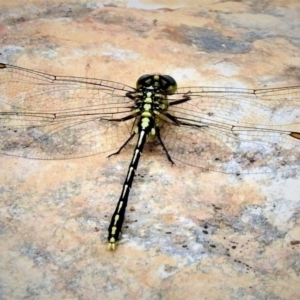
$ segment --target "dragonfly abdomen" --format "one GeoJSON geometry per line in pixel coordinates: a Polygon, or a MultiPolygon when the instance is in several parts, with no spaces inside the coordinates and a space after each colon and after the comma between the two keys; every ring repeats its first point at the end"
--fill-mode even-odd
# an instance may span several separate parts
{"type": "Polygon", "coordinates": [[[151,132],[155,132],[155,123],[153,117],[142,117],[139,122],[138,126],[139,136],[138,141],[134,150],[134,153],[128,169],[127,175],[123,185],[122,191],[115,210],[112,217],[108,231],[108,250],[115,250],[118,241],[120,237],[123,221],[124,223],[125,213],[128,201],[130,190],[132,186],[133,181],[143,149],[148,137],[151,132]]]}

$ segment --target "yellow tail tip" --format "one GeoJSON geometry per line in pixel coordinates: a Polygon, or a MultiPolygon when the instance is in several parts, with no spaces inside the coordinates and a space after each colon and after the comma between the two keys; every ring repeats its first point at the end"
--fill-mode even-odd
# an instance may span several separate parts
{"type": "Polygon", "coordinates": [[[114,238],[111,238],[107,246],[107,248],[109,251],[113,251],[116,250],[117,246],[117,240],[116,242],[114,238]]]}

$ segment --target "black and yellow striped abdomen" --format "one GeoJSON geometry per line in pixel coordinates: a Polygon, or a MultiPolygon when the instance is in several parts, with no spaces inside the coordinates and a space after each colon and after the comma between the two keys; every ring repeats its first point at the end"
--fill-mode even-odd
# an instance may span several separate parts
{"type": "Polygon", "coordinates": [[[134,150],[133,156],[129,166],[127,174],[118,203],[112,217],[108,231],[108,250],[115,250],[118,241],[120,237],[123,222],[124,222],[126,208],[130,191],[133,181],[143,149],[149,135],[157,136],[160,142],[159,128],[162,115],[166,112],[168,105],[167,95],[173,94],[177,88],[175,80],[171,76],[153,75],[143,75],[137,82],[137,88],[136,92],[126,95],[135,101],[135,106],[132,108],[133,114],[136,118],[136,126],[131,136],[120,149],[116,154],[130,141],[135,134],[138,134],[138,140],[134,150]]]}

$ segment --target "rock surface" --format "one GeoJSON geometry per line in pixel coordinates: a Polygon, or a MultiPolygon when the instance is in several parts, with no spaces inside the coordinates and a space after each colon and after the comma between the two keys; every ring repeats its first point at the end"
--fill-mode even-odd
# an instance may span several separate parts
{"type": "MultiPolygon", "coordinates": [[[[1,156],[0,185],[1,196],[0,209],[1,254],[0,299],[239,299],[299,299],[300,226],[299,221],[300,195],[300,173],[254,175],[245,177],[209,172],[183,166],[171,166],[164,156],[150,151],[144,152],[131,193],[123,236],[117,252],[106,251],[107,228],[121,189],[133,148],[109,159],[102,155],[67,161],[43,161],[1,156]]],[[[225,2],[209,1],[119,1],[115,4],[97,1],[30,1],[1,4],[0,50],[2,62],[53,74],[92,77],[116,81],[132,86],[141,74],[158,72],[174,76],[180,86],[222,86],[256,88],[300,85],[300,1],[225,2]]]]}

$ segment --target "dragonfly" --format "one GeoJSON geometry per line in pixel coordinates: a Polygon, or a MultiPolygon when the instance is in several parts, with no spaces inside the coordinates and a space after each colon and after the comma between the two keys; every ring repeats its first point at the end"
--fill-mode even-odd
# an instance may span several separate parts
{"type": "Polygon", "coordinates": [[[142,152],[146,142],[152,143],[157,150],[165,154],[171,164],[177,162],[197,168],[201,171],[213,171],[238,175],[296,170],[300,169],[300,86],[260,89],[227,88],[217,87],[178,87],[174,78],[168,75],[153,74],[141,76],[134,87],[113,81],[80,77],[52,75],[7,64],[0,62],[0,154],[41,160],[56,159],[54,160],[80,158],[106,152],[110,156],[119,154],[135,140],[135,146],[123,187],[108,229],[108,250],[115,250],[120,239],[130,191],[142,152]]]}

